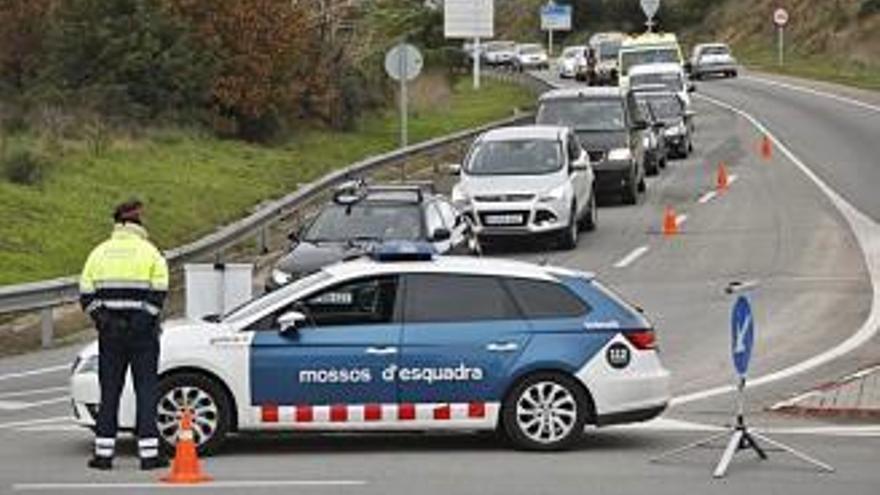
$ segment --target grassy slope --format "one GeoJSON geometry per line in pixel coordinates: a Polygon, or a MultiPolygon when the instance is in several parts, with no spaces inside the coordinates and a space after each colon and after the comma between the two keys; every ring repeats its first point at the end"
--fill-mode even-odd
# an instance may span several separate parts
{"type": "MultiPolygon", "coordinates": [[[[144,140],[117,143],[110,152],[96,159],[85,152],[67,153],[41,187],[23,187],[0,181],[0,285],[77,273],[91,246],[106,236],[110,225],[108,217],[113,204],[134,194],[147,200],[147,224],[158,244],[164,248],[176,246],[211,231],[214,227],[240,217],[260,201],[286,194],[302,183],[368,155],[395,148],[398,130],[396,114],[390,112],[364,119],[359,132],[347,133],[314,130],[299,132],[291,143],[273,147],[254,146],[184,133],[165,132],[144,140]]],[[[523,88],[487,81],[482,92],[474,92],[466,79],[459,81],[446,102],[419,109],[411,119],[410,135],[413,142],[508,116],[513,108],[529,105],[534,98],[523,88]]]]}
{"type": "Polygon", "coordinates": [[[876,90],[880,89],[880,14],[860,17],[859,12],[865,0],[825,0],[818,2],[811,0],[788,0],[783,3],[789,12],[791,19],[786,29],[786,64],[780,68],[777,63],[776,40],[775,29],[770,20],[774,9],[781,3],[777,0],[725,0],[712,9],[705,23],[686,32],[686,38],[691,42],[712,39],[722,39],[730,42],[739,58],[749,67],[774,72],[841,83],[876,90]]]}

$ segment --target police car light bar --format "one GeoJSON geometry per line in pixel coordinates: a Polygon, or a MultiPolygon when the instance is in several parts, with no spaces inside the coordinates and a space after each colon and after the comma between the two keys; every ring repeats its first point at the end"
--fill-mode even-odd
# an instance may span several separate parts
{"type": "Polygon", "coordinates": [[[429,261],[433,259],[436,253],[435,249],[431,244],[422,242],[396,241],[389,241],[375,247],[370,254],[371,258],[377,261],[383,262],[396,261],[429,261]]]}

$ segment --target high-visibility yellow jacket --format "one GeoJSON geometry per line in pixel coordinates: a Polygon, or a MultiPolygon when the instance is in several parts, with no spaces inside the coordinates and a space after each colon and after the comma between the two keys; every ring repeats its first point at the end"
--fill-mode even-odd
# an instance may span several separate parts
{"type": "Polygon", "coordinates": [[[124,223],[116,225],[110,238],[96,247],[89,256],[81,274],[80,285],[80,302],[85,312],[94,317],[94,311],[102,309],[113,311],[144,311],[156,317],[161,312],[168,289],[169,277],[167,263],[157,248],[147,240],[147,231],[136,223],[124,223]]]}

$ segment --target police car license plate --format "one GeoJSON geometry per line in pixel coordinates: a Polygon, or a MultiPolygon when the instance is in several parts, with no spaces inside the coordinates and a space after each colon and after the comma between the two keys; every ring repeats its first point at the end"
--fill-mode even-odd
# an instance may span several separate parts
{"type": "Polygon", "coordinates": [[[506,215],[487,215],[485,218],[485,223],[489,225],[517,225],[523,223],[523,216],[520,214],[508,214],[506,215]]]}

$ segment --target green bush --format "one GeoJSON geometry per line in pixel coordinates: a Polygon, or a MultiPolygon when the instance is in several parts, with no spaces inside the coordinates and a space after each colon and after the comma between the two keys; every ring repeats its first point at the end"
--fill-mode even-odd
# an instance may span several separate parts
{"type": "Polygon", "coordinates": [[[49,161],[37,153],[27,149],[16,149],[12,151],[0,161],[0,167],[3,177],[10,182],[21,185],[32,186],[40,184],[45,178],[48,172],[50,165],[49,161]]]}
{"type": "Polygon", "coordinates": [[[863,0],[858,14],[859,19],[864,19],[874,15],[880,14],[880,0],[863,0]]]}

